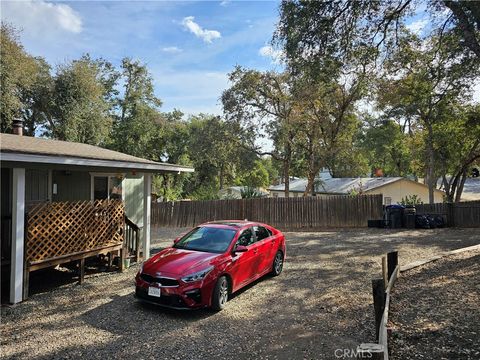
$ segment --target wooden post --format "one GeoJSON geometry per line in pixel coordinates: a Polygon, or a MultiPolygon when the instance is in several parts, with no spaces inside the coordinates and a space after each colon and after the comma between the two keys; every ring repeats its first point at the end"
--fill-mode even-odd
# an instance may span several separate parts
{"type": "Polygon", "coordinates": [[[123,272],[125,268],[125,264],[126,250],[124,246],[120,249],[119,266],[119,272],[123,272]]]}
{"type": "Polygon", "coordinates": [[[378,341],[379,335],[379,329],[384,310],[385,304],[385,288],[383,279],[372,279],[372,290],[374,303],[375,321],[376,338],[378,341]]]}
{"type": "Polygon", "coordinates": [[[384,282],[385,289],[386,288],[387,288],[389,280],[388,276],[387,267],[387,258],[388,257],[384,256],[382,258],[382,274],[384,282]]]}
{"type": "Polygon", "coordinates": [[[29,295],[29,277],[30,271],[28,266],[25,262],[24,266],[23,283],[23,300],[27,300],[29,295]]]}
{"type": "Polygon", "coordinates": [[[382,360],[384,359],[384,352],[385,350],[381,344],[371,343],[361,343],[357,348],[357,358],[363,359],[382,360]]]}
{"type": "Polygon", "coordinates": [[[113,258],[114,256],[112,251],[111,250],[108,254],[108,269],[111,270],[113,262],[113,258]]]}
{"type": "Polygon", "coordinates": [[[85,258],[83,258],[79,260],[79,284],[83,284],[84,283],[85,267],[85,258]]]}
{"type": "Polygon", "coordinates": [[[12,218],[11,251],[10,280],[10,303],[14,304],[22,301],[24,294],[24,267],[25,263],[24,259],[25,245],[25,168],[13,168],[12,173],[12,218]]]}
{"type": "Polygon", "coordinates": [[[398,251],[392,251],[394,252],[389,252],[387,255],[388,275],[388,279],[389,281],[394,271],[398,264],[398,251]]]}

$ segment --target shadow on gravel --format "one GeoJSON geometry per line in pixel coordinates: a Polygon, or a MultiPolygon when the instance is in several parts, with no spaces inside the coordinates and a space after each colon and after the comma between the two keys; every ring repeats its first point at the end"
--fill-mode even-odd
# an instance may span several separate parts
{"type": "Polygon", "coordinates": [[[478,322],[480,318],[480,254],[464,258],[448,258],[442,259],[402,274],[394,288],[390,313],[390,320],[393,324],[394,328],[390,344],[392,348],[391,359],[404,359],[413,354],[422,359],[478,359],[480,355],[480,338],[478,334],[478,322]]]}
{"type": "MultiPolygon", "coordinates": [[[[146,358],[231,359],[272,358],[285,359],[334,359],[335,349],[355,349],[358,343],[374,341],[374,321],[370,279],[381,276],[381,256],[393,249],[399,250],[401,263],[408,256],[417,258],[429,254],[480,243],[478,232],[451,229],[403,231],[393,231],[373,229],[333,230],[305,233],[287,233],[287,261],[282,274],[277,277],[265,276],[233,295],[223,311],[216,313],[208,310],[176,311],[138,302],[133,296],[133,279],[136,268],[129,269],[126,274],[109,274],[95,282],[86,281],[82,286],[71,286],[40,294],[20,306],[19,314],[7,314],[7,330],[18,334],[22,342],[9,338],[1,343],[9,352],[19,358],[31,358],[33,352],[36,359],[83,358],[87,359],[114,358],[146,358]],[[65,332],[72,335],[70,341],[53,349],[46,347],[40,356],[37,352],[39,341],[59,342],[66,338],[65,332]],[[37,314],[38,322],[29,322],[30,314],[37,314]],[[55,295],[59,290],[64,296],[61,302],[55,295]],[[47,320],[60,314],[55,321],[47,320]]],[[[157,251],[172,244],[172,240],[184,229],[168,229],[163,237],[152,238],[152,247],[157,251]]]]}

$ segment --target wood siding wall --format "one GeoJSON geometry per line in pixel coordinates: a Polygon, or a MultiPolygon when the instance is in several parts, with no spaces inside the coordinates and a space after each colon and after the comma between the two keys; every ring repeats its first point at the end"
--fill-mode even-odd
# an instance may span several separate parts
{"type": "Polygon", "coordinates": [[[189,201],[158,203],[152,203],[152,225],[167,227],[193,227],[204,222],[229,219],[234,220],[240,220],[245,219],[267,223],[282,230],[305,230],[338,227],[366,227],[368,219],[381,219],[383,211],[381,195],[366,195],[362,196],[341,196],[297,198],[272,198],[229,200],[195,201],[189,201]]]}
{"type": "Polygon", "coordinates": [[[448,226],[461,227],[480,227],[480,201],[469,201],[471,202],[449,203],[423,204],[416,206],[417,214],[440,214],[446,216],[448,226]]]}
{"type": "Polygon", "coordinates": [[[53,201],[57,202],[66,201],[70,201],[91,200],[91,180],[89,172],[85,171],[53,171],[53,184],[57,184],[57,194],[53,194],[53,201]]]}

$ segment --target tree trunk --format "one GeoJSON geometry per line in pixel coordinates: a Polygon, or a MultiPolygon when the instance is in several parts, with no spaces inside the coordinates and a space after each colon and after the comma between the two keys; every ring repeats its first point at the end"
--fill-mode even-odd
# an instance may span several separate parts
{"type": "Polygon", "coordinates": [[[309,154],[309,163],[307,180],[307,184],[304,192],[303,197],[307,197],[310,192],[313,196],[314,188],[314,183],[316,174],[315,169],[315,157],[313,147],[313,142],[310,138],[308,150],[309,154]]]}
{"type": "Polygon", "coordinates": [[[291,146],[289,141],[286,145],[286,148],[284,162],[284,169],[285,187],[284,194],[285,192],[285,197],[288,198],[289,196],[290,179],[289,177],[291,157],[291,146]]]}
{"type": "Polygon", "coordinates": [[[467,177],[467,170],[465,167],[464,169],[461,176],[461,180],[456,191],[455,202],[459,202],[461,201],[461,197],[466,179],[467,177]]]}
{"type": "Polygon", "coordinates": [[[427,141],[428,164],[427,175],[427,182],[429,194],[429,203],[432,204],[434,203],[434,190],[436,186],[436,181],[434,173],[435,159],[434,155],[433,142],[433,128],[430,122],[426,122],[427,124],[427,131],[428,129],[427,136],[428,136],[427,141]]]}

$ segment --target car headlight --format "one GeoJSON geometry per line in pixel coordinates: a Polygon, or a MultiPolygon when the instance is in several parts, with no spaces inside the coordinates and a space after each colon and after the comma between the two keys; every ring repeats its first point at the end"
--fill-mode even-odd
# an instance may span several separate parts
{"type": "Polygon", "coordinates": [[[207,276],[207,274],[213,270],[214,266],[210,266],[210,267],[198,272],[190,274],[186,276],[181,279],[184,282],[188,282],[186,283],[202,280],[207,276]]]}
{"type": "Polygon", "coordinates": [[[138,272],[140,275],[143,271],[144,263],[143,261],[140,265],[138,272]]]}

